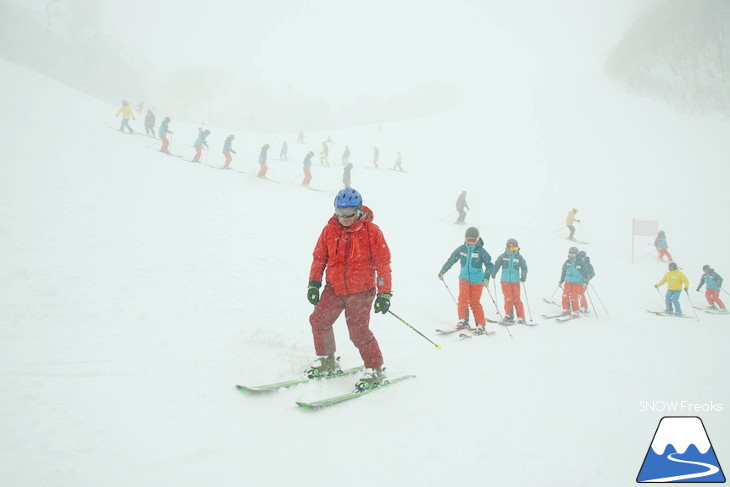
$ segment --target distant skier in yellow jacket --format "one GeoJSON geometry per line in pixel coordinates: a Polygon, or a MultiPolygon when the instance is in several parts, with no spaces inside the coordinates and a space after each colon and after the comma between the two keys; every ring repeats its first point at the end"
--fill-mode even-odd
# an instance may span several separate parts
{"type": "Polygon", "coordinates": [[[576,219],[576,214],[578,211],[578,209],[574,208],[566,215],[566,225],[570,232],[568,238],[568,239],[573,241],[577,240],[574,237],[575,231],[574,222],[580,222],[580,220],[576,219]]]}
{"type": "Polygon", "coordinates": [[[668,265],[669,271],[666,273],[661,281],[654,286],[658,288],[667,282],[667,291],[665,296],[666,306],[665,313],[677,316],[682,316],[682,310],[679,301],[679,297],[682,290],[688,292],[689,283],[688,279],[678,268],[676,263],[672,262],[668,265]]]}
{"type": "Polygon", "coordinates": [[[124,132],[124,127],[128,128],[129,133],[135,133],[129,124],[129,119],[135,119],[132,108],[127,100],[122,100],[122,106],[116,114],[117,118],[121,112],[123,118],[119,130],[124,132]]]}

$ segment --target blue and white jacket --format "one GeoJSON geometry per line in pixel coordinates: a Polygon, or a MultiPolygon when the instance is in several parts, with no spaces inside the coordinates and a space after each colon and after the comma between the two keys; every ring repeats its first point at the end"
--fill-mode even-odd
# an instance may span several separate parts
{"type": "Polygon", "coordinates": [[[483,241],[480,237],[476,244],[469,244],[465,243],[454,250],[441,269],[441,273],[444,274],[458,261],[460,261],[461,269],[459,279],[466,280],[473,284],[483,283],[482,282],[486,274],[491,274],[494,266],[491,260],[491,256],[483,247],[483,241]]]}
{"type": "Polygon", "coordinates": [[[500,282],[515,283],[520,282],[520,276],[526,277],[527,273],[527,265],[525,260],[521,255],[519,251],[513,252],[507,250],[495,259],[495,263],[492,275],[494,278],[501,267],[502,271],[500,282]]]}

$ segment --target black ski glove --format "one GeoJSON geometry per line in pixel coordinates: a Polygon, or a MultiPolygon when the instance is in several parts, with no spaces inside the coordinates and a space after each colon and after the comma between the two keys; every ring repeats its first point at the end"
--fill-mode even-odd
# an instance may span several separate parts
{"type": "Polygon", "coordinates": [[[523,284],[525,282],[527,277],[526,275],[522,275],[520,279],[520,280],[523,284]]]}
{"type": "Polygon", "coordinates": [[[388,312],[390,305],[390,300],[393,294],[385,293],[378,293],[374,303],[374,309],[375,313],[379,312],[384,314],[388,312]]]}
{"type": "Polygon", "coordinates": [[[315,281],[309,281],[307,293],[307,298],[311,304],[316,305],[320,298],[320,294],[319,289],[321,286],[321,282],[315,281]]]}
{"type": "Polygon", "coordinates": [[[696,289],[697,292],[700,292],[701,288],[699,285],[696,289]]]}

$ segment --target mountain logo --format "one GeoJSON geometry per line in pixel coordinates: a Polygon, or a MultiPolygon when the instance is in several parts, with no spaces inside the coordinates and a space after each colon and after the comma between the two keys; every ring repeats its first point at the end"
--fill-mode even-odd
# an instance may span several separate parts
{"type": "Polygon", "coordinates": [[[699,417],[680,417],[668,416],[661,419],[648,450],[636,480],[639,483],[667,483],[674,482],[681,483],[685,482],[700,483],[724,483],[726,480],[703,423],[699,417]]]}

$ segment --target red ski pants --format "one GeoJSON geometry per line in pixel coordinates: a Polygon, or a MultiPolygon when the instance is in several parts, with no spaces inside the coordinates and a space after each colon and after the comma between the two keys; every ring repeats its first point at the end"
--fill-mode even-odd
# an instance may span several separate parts
{"type": "Polygon", "coordinates": [[[231,156],[230,152],[225,152],[224,151],[225,161],[224,167],[228,168],[232,160],[232,156],[231,156]]]}
{"type": "Polygon", "coordinates": [[[504,307],[506,315],[514,315],[513,309],[514,307],[518,319],[524,319],[524,308],[520,298],[520,283],[502,282],[501,287],[504,298],[504,307]]]}
{"type": "Polygon", "coordinates": [[[668,258],[669,262],[673,262],[673,261],[672,257],[668,251],[668,249],[657,249],[658,260],[659,259],[661,260],[664,255],[668,258]]]}
{"type": "Polygon", "coordinates": [[[563,311],[570,311],[577,312],[580,307],[579,299],[585,287],[580,283],[570,283],[566,282],[563,284],[562,305],[563,311]]]}
{"type": "Polygon", "coordinates": [[[268,169],[268,167],[266,163],[260,163],[260,170],[258,174],[258,177],[266,177],[266,173],[268,169]]]}
{"type": "Polygon", "coordinates": [[[705,294],[706,300],[711,306],[714,305],[721,309],[725,309],[725,306],[719,296],[720,294],[720,290],[714,290],[706,289],[705,294]]]}
{"type": "Polygon", "coordinates": [[[199,162],[202,154],[202,147],[200,146],[195,146],[196,156],[195,154],[194,160],[197,162],[199,162]]]}
{"type": "Polygon", "coordinates": [[[465,320],[467,316],[467,311],[470,306],[475,319],[476,324],[482,326],[486,324],[483,308],[480,301],[482,293],[483,287],[482,283],[474,284],[464,279],[459,279],[459,285],[458,308],[458,314],[459,320],[465,320]]]}
{"type": "Polygon", "coordinates": [[[169,145],[169,141],[166,136],[162,136],[161,139],[162,142],[161,149],[162,152],[167,152],[169,145]]]}
{"type": "Polygon", "coordinates": [[[336,295],[331,284],[326,284],[322,293],[321,297],[309,319],[313,335],[316,354],[320,356],[334,355],[336,348],[333,325],[344,309],[350,339],[359,351],[366,368],[375,368],[383,366],[383,357],[377,341],[369,328],[369,323],[372,306],[376,293],[375,288],[344,296],[336,295]]]}
{"type": "Polygon", "coordinates": [[[312,177],[311,172],[309,169],[304,169],[304,178],[301,184],[307,186],[311,181],[312,177]]]}

